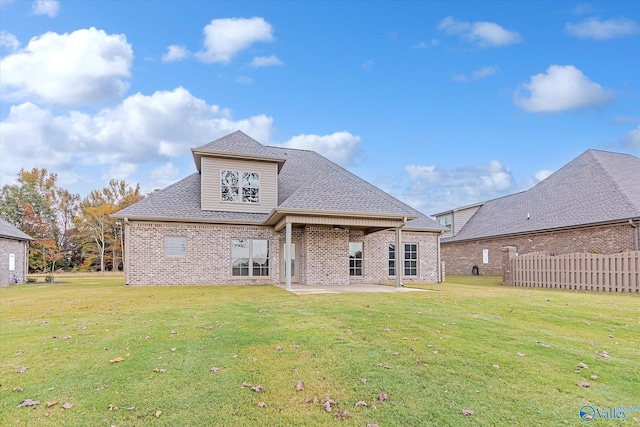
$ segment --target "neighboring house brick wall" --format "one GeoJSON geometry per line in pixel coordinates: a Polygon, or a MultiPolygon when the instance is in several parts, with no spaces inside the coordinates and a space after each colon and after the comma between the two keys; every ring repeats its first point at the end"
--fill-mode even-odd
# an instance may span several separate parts
{"type": "Polygon", "coordinates": [[[517,246],[520,254],[535,252],[544,252],[554,254],[581,253],[595,252],[605,254],[628,250],[633,250],[633,228],[628,224],[612,225],[598,226],[562,231],[530,234],[508,237],[458,242],[441,242],[441,249],[442,260],[446,262],[447,274],[454,274],[471,275],[473,266],[478,266],[480,275],[503,275],[502,260],[503,246],[517,246]],[[489,249],[489,264],[483,264],[482,253],[484,249],[489,249]]]}
{"type": "Polygon", "coordinates": [[[24,283],[26,280],[26,276],[27,272],[25,270],[26,259],[28,252],[28,244],[23,241],[8,239],[0,237],[0,286],[5,286],[14,283],[13,276],[15,275],[18,279],[18,283],[24,283]],[[9,262],[10,254],[15,254],[15,271],[9,271],[9,262]]]}

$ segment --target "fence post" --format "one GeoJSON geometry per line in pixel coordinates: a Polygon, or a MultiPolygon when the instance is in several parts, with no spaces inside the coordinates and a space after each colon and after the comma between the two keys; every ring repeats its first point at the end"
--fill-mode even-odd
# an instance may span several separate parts
{"type": "Polygon", "coordinates": [[[513,278],[512,259],[517,256],[517,246],[506,246],[502,248],[502,258],[503,280],[503,286],[513,286],[513,278]]]}

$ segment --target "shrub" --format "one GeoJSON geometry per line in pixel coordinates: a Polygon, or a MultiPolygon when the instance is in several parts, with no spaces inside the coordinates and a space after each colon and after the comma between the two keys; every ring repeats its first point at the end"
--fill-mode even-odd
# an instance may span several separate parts
{"type": "Polygon", "coordinates": [[[45,283],[52,283],[54,278],[52,274],[50,274],[44,277],[46,278],[44,279],[45,283]]]}
{"type": "Polygon", "coordinates": [[[33,277],[28,277],[27,279],[27,283],[36,283],[37,281],[37,279],[33,277]]]}

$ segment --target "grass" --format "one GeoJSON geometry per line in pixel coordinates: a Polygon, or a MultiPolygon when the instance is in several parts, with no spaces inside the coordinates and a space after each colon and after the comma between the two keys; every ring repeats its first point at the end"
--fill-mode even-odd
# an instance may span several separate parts
{"type": "MultiPolygon", "coordinates": [[[[584,404],[600,408],[640,406],[640,295],[579,292],[501,287],[496,277],[448,277],[445,284],[420,286],[431,291],[420,293],[340,294],[296,296],[274,286],[146,287],[125,288],[121,276],[55,276],[62,283],[20,285],[0,290],[0,425],[187,426],[236,426],[253,425],[297,426],[352,425],[408,426],[581,425],[578,412],[584,404]],[[320,405],[327,396],[336,402],[330,414],[320,405]],[[37,406],[16,408],[25,399],[40,400],[37,406]],[[265,387],[260,393],[242,386],[243,381],[265,387]],[[349,419],[338,419],[334,414],[348,411],[349,419]],[[475,411],[472,416],[462,416],[463,408],[475,411]],[[74,405],[70,410],[60,410],[65,402],[74,405]],[[296,391],[297,381],[304,382],[304,390],[296,391]],[[591,384],[587,388],[576,385],[580,380],[591,384]],[[382,392],[389,397],[385,402],[378,399],[382,392]],[[316,396],[320,403],[303,402],[316,396]],[[581,361],[590,368],[575,368],[581,361]],[[609,359],[597,355],[607,350],[609,359]],[[46,402],[60,402],[47,409],[46,402]],[[355,407],[360,400],[369,406],[355,407]],[[120,356],[123,362],[109,363],[120,356]],[[14,372],[26,366],[25,373],[14,372]]],[[[595,420],[589,425],[611,425],[612,420],[595,420]]]]}

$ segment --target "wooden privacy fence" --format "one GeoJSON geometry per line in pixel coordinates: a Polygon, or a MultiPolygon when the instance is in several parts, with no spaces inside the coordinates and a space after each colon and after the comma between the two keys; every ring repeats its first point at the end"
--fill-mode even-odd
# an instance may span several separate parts
{"type": "Polygon", "coordinates": [[[506,248],[507,252],[503,260],[504,273],[503,282],[506,285],[595,291],[616,292],[629,292],[640,293],[640,251],[631,251],[605,255],[586,253],[578,253],[559,255],[551,255],[540,252],[530,253],[517,256],[514,249],[506,248]]]}

